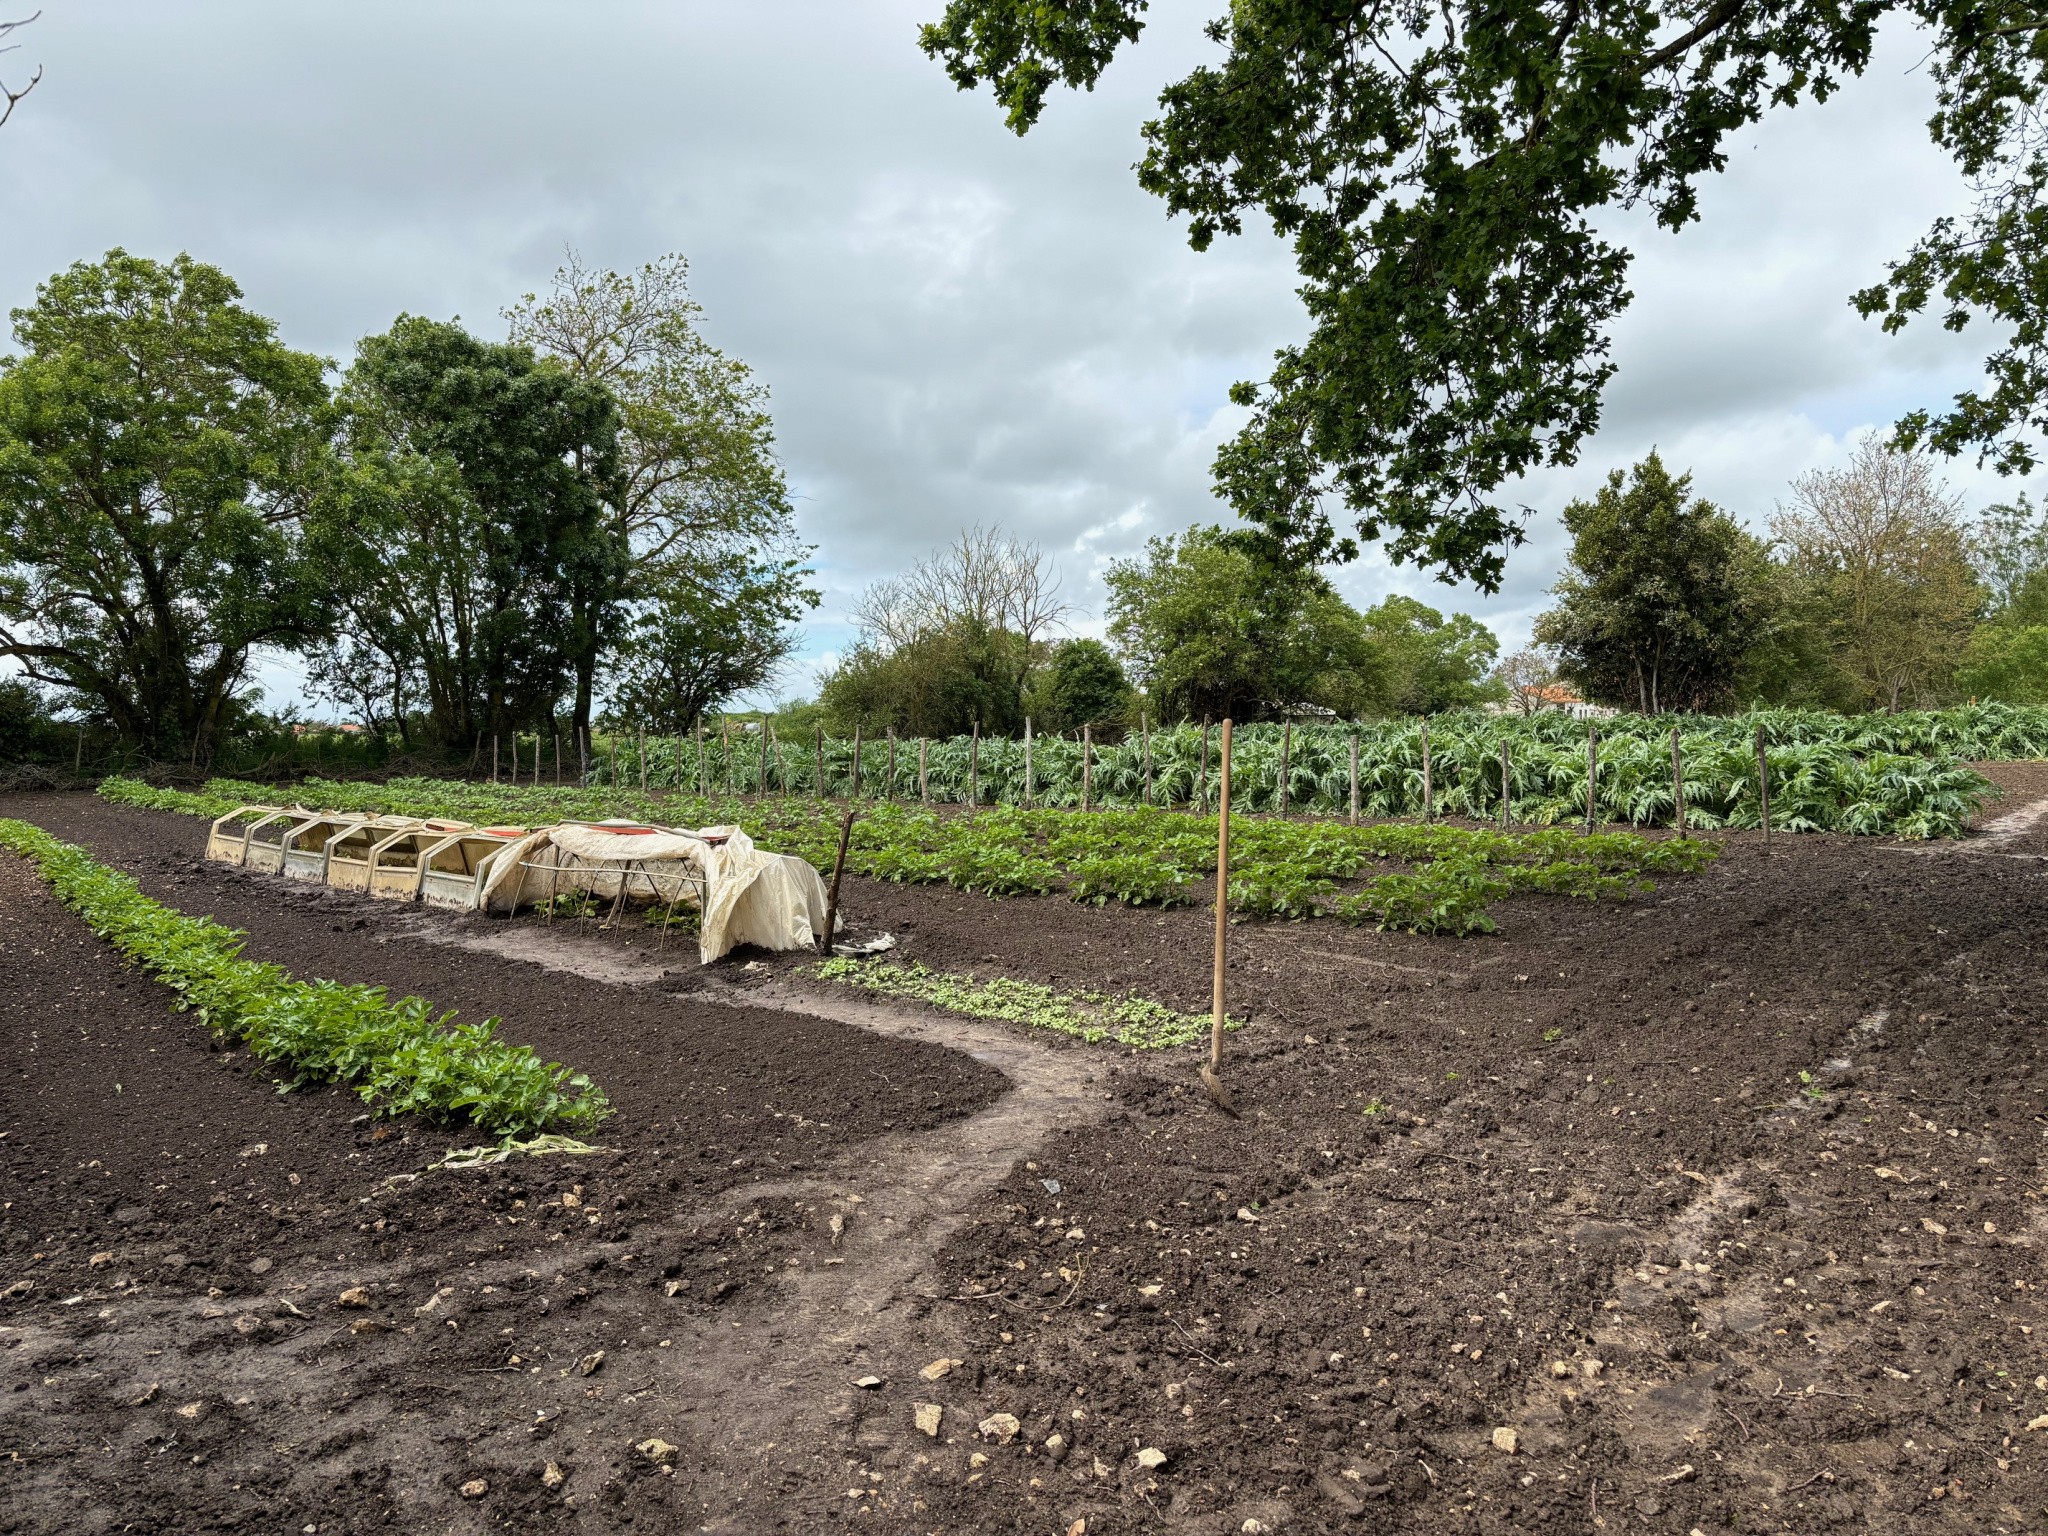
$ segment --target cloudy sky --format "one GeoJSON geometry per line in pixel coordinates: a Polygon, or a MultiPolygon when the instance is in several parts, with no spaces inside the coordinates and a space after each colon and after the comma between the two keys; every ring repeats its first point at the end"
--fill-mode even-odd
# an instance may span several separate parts
{"type": "MultiPolygon", "coordinates": [[[[608,267],[684,253],[714,341],[754,365],[771,390],[778,433],[826,600],[783,691],[808,692],[818,663],[851,637],[844,615],[861,587],[975,522],[1001,522],[1056,554],[1082,631],[1099,631],[1100,568],[1156,534],[1225,515],[1207,487],[1210,456],[1240,420],[1225,391],[1304,330],[1287,250],[1262,232],[1197,255],[1130,174],[1160,88],[1209,55],[1199,27],[1221,0],[1153,0],[1148,33],[1091,94],[1056,97],[1031,136],[1011,137],[988,96],[958,94],[914,40],[942,0],[609,0],[596,4],[50,0],[0,70],[10,84],[39,62],[46,79],[0,134],[0,305],[22,305],[51,271],[115,245],[164,258],[184,249],[233,273],[292,343],[338,360],[404,310],[502,332],[502,307],[545,283],[567,246],[608,267]]],[[[1887,339],[1845,303],[1936,215],[1963,206],[1960,180],[1925,140],[1931,90],[1913,33],[1900,28],[1864,77],[1826,107],[1778,115],[1735,141],[1730,172],[1706,188],[1703,223],[1676,237],[1624,220],[1612,226],[1637,254],[1602,431],[1576,468],[1534,476],[1516,495],[1537,512],[1499,595],[1447,587],[1370,554],[1337,578],[1360,604],[1397,590],[1484,616],[1510,645],[1523,640],[1560,563],[1559,507],[1655,444],[1711,498],[1760,524],[1796,473],[1838,462],[1858,432],[1972,383],[1988,338],[1929,328],[1887,339]]],[[[2011,489],[1961,463],[1950,476],[1974,506],[2011,489]]],[[[265,669],[273,704],[290,701],[294,668],[265,669]]]]}

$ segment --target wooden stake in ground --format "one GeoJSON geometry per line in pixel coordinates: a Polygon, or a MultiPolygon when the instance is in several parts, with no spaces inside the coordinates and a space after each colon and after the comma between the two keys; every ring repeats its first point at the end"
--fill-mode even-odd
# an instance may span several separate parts
{"type": "Polygon", "coordinates": [[[1196,804],[1200,812],[1206,814],[1208,807],[1208,785],[1210,746],[1210,724],[1208,718],[1204,716],[1201,764],[1198,778],[1196,804]]]}
{"type": "Polygon", "coordinates": [[[1500,742],[1500,758],[1502,785],[1502,793],[1500,807],[1500,829],[1506,831],[1510,824],[1510,797],[1511,793],[1509,751],[1504,735],[1500,742]]]}
{"type": "Polygon", "coordinates": [[[832,952],[838,919],[838,910],[841,882],[849,845],[850,833],[857,809],[850,803],[844,815],[828,896],[823,937],[823,950],[828,955],[832,952]]]}
{"type": "Polygon", "coordinates": [[[1760,820],[1765,848],[1769,848],[1771,831],[1768,768],[1763,727],[1758,724],[1755,737],[1760,801],[1760,820]]]}
{"type": "Polygon", "coordinates": [[[611,735],[609,752],[610,760],[610,787],[616,800],[619,782],[618,739],[616,732],[611,735]]]}
{"type": "Polygon", "coordinates": [[[1289,806],[1291,739],[1291,721],[1284,721],[1278,787],[1278,813],[1283,818],[1288,814],[1289,806]]]}
{"type": "Polygon", "coordinates": [[[1595,828],[1597,813],[1597,728],[1589,722],[1587,733],[1587,757],[1588,783],[1586,809],[1586,824],[1589,833],[1595,828]]]}
{"type": "Polygon", "coordinates": [[[1359,735],[1355,729],[1349,735],[1349,822],[1354,825],[1358,823],[1360,812],[1359,781],[1359,735]]]}
{"type": "Polygon", "coordinates": [[[588,760],[590,748],[589,734],[587,726],[578,730],[579,789],[587,784],[589,772],[588,760]]]}
{"type": "Polygon", "coordinates": [[[640,791],[644,796],[649,789],[645,729],[642,727],[637,730],[637,744],[640,791]]]}
{"type": "Polygon", "coordinates": [[[500,770],[500,737],[495,731],[492,735],[493,746],[492,771],[491,783],[495,784],[499,782],[500,770]]]}
{"type": "Polygon", "coordinates": [[[816,798],[821,799],[825,798],[825,783],[822,726],[814,726],[815,767],[814,772],[814,793],[816,798]]]}
{"type": "Polygon", "coordinates": [[[74,777],[80,776],[82,772],[82,762],[85,730],[82,724],[78,727],[75,745],[74,764],[74,777]]]}
{"type": "Polygon", "coordinates": [[[1220,1078],[1225,1017],[1225,947],[1228,917],[1230,764],[1232,723],[1227,717],[1223,722],[1220,766],[1218,848],[1212,975],[1212,1024],[1209,1061],[1201,1068],[1201,1080],[1205,1091],[1218,1108],[1235,1118],[1237,1113],[1220,1078]]]}
{"type": "Polygon", "coordinates": [[[734,795],[733,760],[729,717],[721,714],[721,753],[725,795],[729,798],[734,795]]]}
{"type": "Polygon", "coordinates": [[[1682,761],[1678,730],[1674,726],[1670,732],[1670,745],[1672,762],[1674,797],[1674,821],[1679,839],[1687,837],[1682,771],[1682,761]]]}
{"type": "Polygon", "coordinates": [[[1150,744],[1149,717],[1147,713],[1141,711],[1141,727],[1143,770],[1143,802],[1148,808],[1154,803],[1154,783],[1152,753],[1150,744]]]}
{"type": "Polygon", "coordinates": [[[1420,733],[1423,800],[1423,821],[1428,822],[1433,820],[1433,797],[1432,768],[1428,725],[1426,717],[1421,723],[1420,733]]]}
{"type": "Polygon", "coordinates": [[[978,759],[979,725],[978,718],[973,721],[970,748],[970,779],[969,800],[971,804],[979,805],[978,759]]]}
{"type": "Polygon", "coordinates": [[[920,736],[919,741],[919,759],[918,774],[921,800],[924,805],[930,805],[930,792],[928,772],[928,738],[920,736]]]}
{"type": "Polygon", "coordinates": [[[685,737],[679,732],[675,737],[674,772],[674,793],[680,795],[683,791],[683,767],[685,756],[685,737]]]}
{"type": "Polygon", "coordinates": [[[859,799],[861,783],[861,752],[862,732],[861,725],[857,722],[852,743],[852,754],[849,799],[859,799]]]}
{"type": "Polygon", "coordinates": [[[562,785],[562,759],[560,735],[558,730],[553,733],[554,739],[555,779],[555,787],[559,789],[562,785]]]}
{"type": "Polygon", "coordinates": [[[893,801],[897,772],[897,737],[892,725],[888,730],[888,744],[887,775],[885,785],[885,798],[893,801]]]}
{"type": "Polygon", "coordinates": [[[1092,790],[1092,727],[1084,722],[1083,733],[1082,790],[1082,808],[1084,812],[1091,810],[1092,790]]]}
{"type": "Polygon", "coordinates": [[[1023,755],[1024,759],[1024,790],[1023,803],[1026,808],[1031,807],[1035,794],[1035,780],[1033,756],[1033,729],[1031,717],[1027,716],[1024,725],[1023,755]]]}
{"type": "Polygon", "coordinates": [[[697,794],[709,796],[708,766],[701,714],[694,721],[694,732],[698,770],[697,781],[697,794]]]}
{"type": "Polygon", "coordinates": [[[533,787],[540,787],[542,772],[542,735],[538,730],[536,734],[535,753],[532,782],[533,787]]]}

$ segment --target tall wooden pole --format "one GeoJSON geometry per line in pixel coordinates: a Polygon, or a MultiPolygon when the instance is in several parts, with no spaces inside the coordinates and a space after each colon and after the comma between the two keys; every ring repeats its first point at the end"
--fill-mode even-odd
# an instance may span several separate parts
{"type": "Polygon", "coordinates": [[[972,723],[972,731],[970,747],[970,782],[969,797],[970,803],[979,806],[978,758],[979,728],[978,717],[972,723]]]}
{"type": "Polygon", "coordinates": [[[619,786],[618,737],[615,730],[610,737],[610,787],[616,797],[619,786]]]}
{"type": "Polygon", "coordinates": [[[1597,823],[1597,784],[1598,770],[1597,747],[1597,729],[1589,720],[1587,734],[1587,764],[1588,780],[1586,810],[1586,823],[1589,834],[1597,823]]]}
{"type": "Polygon", "coordinates": [[[685,758],[685,737],[679,732],[675,735],[674,750],[674,792],[680,796],[684,789],[683,768],[685,758]]]}
{"type": "Polygon", "coordinates": [[[559,789],[562,785],[562,759],[560,735],[558,729],[554,734],[555,787],[559,789]]]}
{"type": "Polygon", "coordinates": [[[637,743],[640,790],[643,795],[648,792],[648,770],[646,750],[646,735],[644,726],[637,729],[637,743]]]}
{"type": "Polygon", "coordinates": [[[1031,806],[1035,795],[1035,777],[1033,757],[1033,725],[1031,717],[1027,716],[1024,725],[1023,755],[1024,759],[1024,804],[1027,809],[1031,806]]]}
{"type": "Polygon", "coordinates": [[[897,770],[897,738],[893,725],[888,730],[888,745],[887,776],[885,786],[885,798],[893,801],[897,770]]]}
{"type": "Polygon", "coordinates": [[[930,803],[930,791],[928,771],[928,738],[920,736],[918,745],[919,749],[918,775],[921,801],[928,807],[930,803]]]}
{"type": "Polygon", "coordinates": [[[862,732],[861,724],[857,722],[853,738],[849,799],[859,799],[861,783],[861,754],[862,732]]]}
{"type": "Polygon", "coordinates": [[[1420,729],[1423,791],[1423,821],[1428,822],[1433,820],[1433,797],[1432,768],[1428,723],[1424,717],[1420,729]]]}
{"type": "Polygon", "coordinates": [[[1670,745],[1672,764],[1674,796],[1674,822],[1677,828],[1679,838],[1683,839],[1687,836],[1682,772],[1682,761],[1678,730],[1674,725],[1670,732],[1670,745]]]}
{"type": "Polygon", "coordinates": [[[1227,718],[1223,721],[1219,783],[1218,852],[1212,966],[1212,1022],[1209,1061],[1202,1070],[1203,1086],[1218,1107],[1235,1116],[1235,1111],[1220,1079],[1226,1007],[1226,974],[1225,951],[1228,917],[1230,767],[1232,722],[1227,718]]]}
{"type": "Polygon", "coordinates": [[[825,794],[824,760],[822,726],[817,724],[814,728],[815,765],[814,770],[814,793],[816,798],[823,799],[825,794]]]}
{"type": "Polygon", "coordinates": [[[1202,753],[1197,789],[1197,805],[1202,814],[1208,811],[1208,787],[1210,744],[1210,723],[1206,715],[1203,724],[1202,753]]]}
{"type": "Polygon", "coordinates": [[[1360,747],[1358,731],[1354,730],[1349,735],[1349,822],[1354,825],[1358,824],[1360,812],[1359,777],[1359,755],[1360,747]]]}
{"type": "Polygon", "coordinates": [[[1770,800],[1768,769],[1763,727],[1760,723],[1756,728],[1755,739],[1760,801],[1760,820],[1765,848],[1768,852],[1771,835],[1770,800]]]}
{"type": "Polygon", "coordinates": [[[1092,726],[1084,722],[1083,732],[1082,793],[1082,808],[1085,812],[1091,809],[1092,793],[1092,726]]]}
{"type": "Polygon", "coordinates": [[[1143,768],[1143,803],[1149,808],[1154,802],[1154,781],[1152,751],[1151,751],[1148,713],[1141,711],[1141,725],[1143,768]]]}
{"type": "Polygon", "coordinates": [[[721,752],[725,794],[729,799],[734,793],[733,758],[731,742],[730,720],[728,716],[721,714],[721,752]]]}
{"type": "Polygon", "coordinates": [[[1290,795],[1291,720],[1283,722],[1283,732],[1278,789],[1278,812],[1283,818],[1288,814],[1290,795]]]}
{"type": "Polygon", "coordinates": [[[492,737],[493,746],[492,769],[492,783],[499,783],[500,771],[500,738],[498,733],[493,732],[492,737]]]}
{"type": "Polygon", "coordinates": [[[1502,784],[1499,822],[1501,830],[1507,830],[1510,823],[1510,800],[1511,796],[1509,751],[1505,735],[1500,740],[1500,760],[1502,784]]]}

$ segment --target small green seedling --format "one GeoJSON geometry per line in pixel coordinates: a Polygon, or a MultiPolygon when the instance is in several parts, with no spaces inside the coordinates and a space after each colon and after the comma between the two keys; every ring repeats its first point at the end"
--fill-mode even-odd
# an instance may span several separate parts
{"type": "Polygon", "coordinates": [[[1553,1044],[1560,1042],[1563,1037],[1562,1028],[1553,1027],[1543,1031],[1541,1039],[1546,1043],[1553,1044]]]}

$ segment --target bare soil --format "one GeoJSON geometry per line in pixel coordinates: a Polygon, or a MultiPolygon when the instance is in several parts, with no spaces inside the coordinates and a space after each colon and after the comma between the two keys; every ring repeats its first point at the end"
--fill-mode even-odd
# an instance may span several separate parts
{"type": "MultiPolygon", "coordinates": [[[[1833,838],[1735,838],[1714,868],[1625,907],[1517,898],[1490,939],[1427,940],[1318,922],[1232,929],[1231,1121],[1193,1086],[1193,1052],[1141,1057],[859,1000],[785,958],[742,954],[711,968],[591,931],[424,914],[203,864],[200,824],[54,795],[0,803],[134,873],[159,898],[249,930],[249,952],[309,974],[415,990],[593,1073],[620,1105],[600,1157],[421,1173],[459,1134],[369,1119],[341,1092],[279,1096],[55,906],[18,862],[0,859],[0,1290],[28,1282],[0,1305],[0,1531],[333,1530],[1091,1532],[2008,1532],[2048,1530],[2041,1258],[2048,825],[2014,813],[2048,794],[2048,766],[1996,765],[2009,794],[1976,840],[1933,849],[1833,838]]],[[[848,915],[930,966],[1138,991],[1195,1010],[1207,1004],[1209,912],[1104,909],[849,881],[848,915]]]]}

